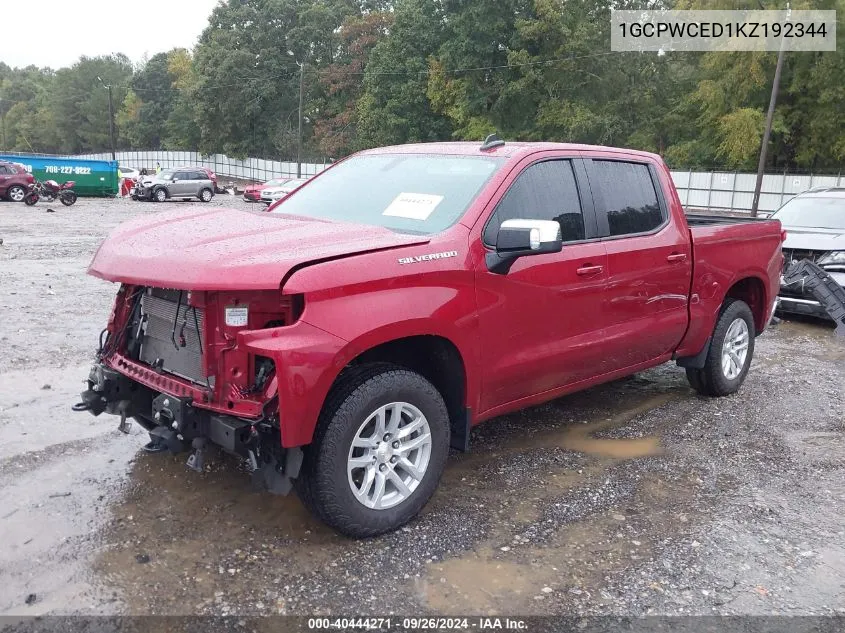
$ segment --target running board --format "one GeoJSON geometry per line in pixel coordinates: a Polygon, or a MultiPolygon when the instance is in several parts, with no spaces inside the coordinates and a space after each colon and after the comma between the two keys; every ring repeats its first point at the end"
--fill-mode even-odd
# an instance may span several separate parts
{"type": "Polygon", "coordinates": [[[825,271],[811,260],[805,259],[791,265],[783,275],[782,285],[790,285],[801,282],[803,290],[817,299],[837,325],[836,334],[840,336],[845,336],[845,289],[841,286],[825,271]]]}

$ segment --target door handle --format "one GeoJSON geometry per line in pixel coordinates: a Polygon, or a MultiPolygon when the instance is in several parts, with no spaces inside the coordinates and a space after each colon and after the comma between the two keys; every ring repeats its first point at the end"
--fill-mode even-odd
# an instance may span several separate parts
{"type": "Polygon", "coordinates": [[[603,271],[603,266],[600,265],[596,266],[586,265],[577,269],[576,273],[581,276],[585,276],[600,273],[603,271]]]}
{"type": "Polygon", "coordinates": [[[667,262],[673,263],[686,261],[688,256],[684,253],[674,253],[667,256],[667,262]]]}

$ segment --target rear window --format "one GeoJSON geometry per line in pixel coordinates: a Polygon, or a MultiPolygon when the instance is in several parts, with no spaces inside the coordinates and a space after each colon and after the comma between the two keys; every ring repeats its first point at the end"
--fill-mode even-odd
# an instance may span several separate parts
{"type": "Polygon", "coordinates": [[[385,227],[401,233],[432,234],[445,230],[457,222],[504,160],[500,158],[485,156],[457,156],[414,154],[357,155],[330,169],[272,208],[272,212],[385,227]]]}

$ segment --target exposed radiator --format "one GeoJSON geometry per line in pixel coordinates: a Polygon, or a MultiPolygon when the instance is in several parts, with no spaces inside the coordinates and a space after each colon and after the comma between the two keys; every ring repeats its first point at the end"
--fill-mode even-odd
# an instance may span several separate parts
{"type": "Polygon", "coordinates": [[[194,308],[187,305],[187,292],[182,293],[181,306],[179,301],[180,291],[147,288],[141,298],[141,311],[144,319],[143,330],[144,334],[140,351],[140,361],[170,373],[198,383],[206,383],[202,368],[202,343],[196,331],[203,332],[204,311],[200,308],[194,308]]]}

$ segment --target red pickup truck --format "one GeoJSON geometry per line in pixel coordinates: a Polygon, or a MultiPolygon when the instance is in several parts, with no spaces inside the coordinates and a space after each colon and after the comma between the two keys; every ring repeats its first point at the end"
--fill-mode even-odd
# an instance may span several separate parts
{"type": "Polygon", "coordinates": [[[657,155],[623,149],[551,143],[507,143],[489,138],[484,144],[452,143],[398,146],[364,151],[336,164],[264,213],[193,208],[136,219],[117,228],[95,254],[88,273],[121,285],[81,402],[74,408],[136,420],[171,451],[192,450],[187,464],[200,470],[208,442],[247,459],[256,482],[275,493],[297,492],[317,517],[349,536],[370,536],[397,528],[418,513],[437,487],[450,447],[468,450],[470,428],[490,418],[676,360],[699,393],[721,397],[738,391],[751,364],[755,340],[771,318],[782,268],[780,222],[708,217],[687,219],[665,165],[657,155]]]}

